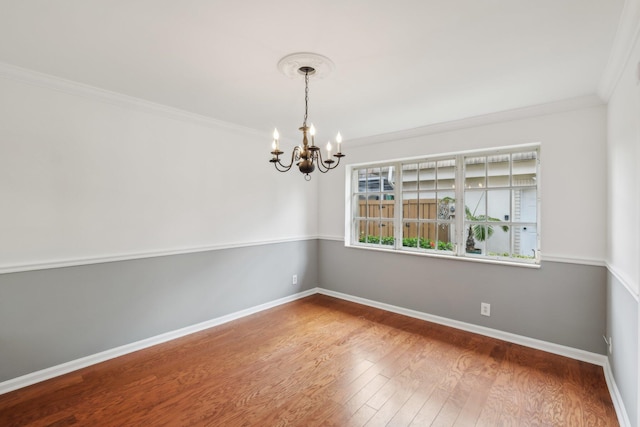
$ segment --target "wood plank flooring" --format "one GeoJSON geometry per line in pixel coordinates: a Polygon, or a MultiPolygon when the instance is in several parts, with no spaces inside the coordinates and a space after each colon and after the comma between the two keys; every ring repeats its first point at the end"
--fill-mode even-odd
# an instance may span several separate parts
{"type": "Polygon", "coordinates": [[[321,295],[315,295],[226,324],[93,366],[0,396],[0,426],[55,426],[78,425],[103,426],[431,426],[614,426],[618,423],[601,367],[321,295]]]}

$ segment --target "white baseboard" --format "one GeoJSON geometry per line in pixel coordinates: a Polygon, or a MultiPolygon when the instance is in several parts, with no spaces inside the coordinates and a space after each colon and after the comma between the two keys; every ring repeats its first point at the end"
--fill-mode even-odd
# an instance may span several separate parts
{"type": "Polygon", "coordinates": [[[12,379],[0,383],[0,395],[90,366],[140,350],[163,343],[238,319],[265,310],[317,293],[317,288],[302,292],[217,318],[135,342],[111,349],[95,354],[41,370],[12,379]]]}
{"type": "Polygon", "coordinates": [[[629,418],[621,395],[618,388],[608,359],[603,368],[604,372],[605,379],[610,392],[611,397],[617,414],[619,423],[621,427],[631,427],[631,423],[629,418]]]}
{"type": "Polygon", "coordinates": [[[324,289],[320,288],[317,291],[322,294],[392,312],[474,333],[481,335],[490,337],[559,355],[602,366],[608,361],[606,356],[540,340],[468,323],[454,320],[384,303],[379,302],[324,289]]]}

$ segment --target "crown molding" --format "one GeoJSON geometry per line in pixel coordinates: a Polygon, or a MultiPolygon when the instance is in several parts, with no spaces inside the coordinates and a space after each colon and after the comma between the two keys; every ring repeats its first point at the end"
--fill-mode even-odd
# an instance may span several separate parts
{"type": "Polygon", "coordinates": [[[264,131],[260,131],[176,108],[92,86],[8,64],[0,61],[0,78],[11,80],[26,84],[60,92],[73,96],[82,97],[128,109],[133,110],[216,129],[222,129],[252,136],[265,137],[264,131]]]}
{"type": "Polygon", "coordinates": [[[621,13],[616,33],[607,64],[600,81],[598,88],[598,94],[606,103],[610,99],[619,81],[630,58],[634,46],[640,35],[640,0],[626,0],[621,13]]]}
{"type": "Polygon", "coordinates": [[[415,128],[388,133],[352,139],[348,141],[350,146],[356,146],[377,144],[425,136],[504,122],[541,116],[582,109],[595,107],[604,105],[602,99],[596,94],[587,95],[558,101],[491,113],[488,114],[433,124],[415,128]]]}
{"type": "MultiPolygon", "coordinates": [[[[102,102],[133,110],[154,114],[168,118],[191,123],[217,129],[224,129],[256,137],[265,138],[264,131],[246,127],[190,112],[77,82],[23,68],[0,61],[0,78],[17,81],[26,84],[60,92],[75,96],[89,98],[102,102]]],[[[521,119],[598,106],[603,104],[602,100],[596,95],[586,95],[578,97],[554,102],[519,108],[445,122],[394,132],[357,138],[349,140],[349,144],[354,146],[389,142],[479,126],[501,122],[521,119]]],[[[628,0],[638,2],[640,0],[628,0]]]]}

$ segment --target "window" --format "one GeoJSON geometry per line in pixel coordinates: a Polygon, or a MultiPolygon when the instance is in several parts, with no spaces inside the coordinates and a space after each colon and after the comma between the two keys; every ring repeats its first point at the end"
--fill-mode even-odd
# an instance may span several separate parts
{"type": "Polygon", "coordinates": [[[539,145],[528,145],[515,148],[508,148],[354,166],[348,166],[350,201],[347,207],[347,245],[375,248],[430,254],[535,264],[539,263],[539,193],[538,186],[539,164],[539,145]]]}

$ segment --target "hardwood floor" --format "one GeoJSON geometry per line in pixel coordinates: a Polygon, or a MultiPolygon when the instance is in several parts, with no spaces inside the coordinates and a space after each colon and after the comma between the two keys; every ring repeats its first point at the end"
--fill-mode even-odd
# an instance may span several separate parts
{"type": "Polygon", "coordinates": [[[70,425],[113,426],[315,426],[613,426],[618,424],[601,367],[321,295],[315,295],[226,324],[0,396],[0,426],[63,426],[70,425]]]}

